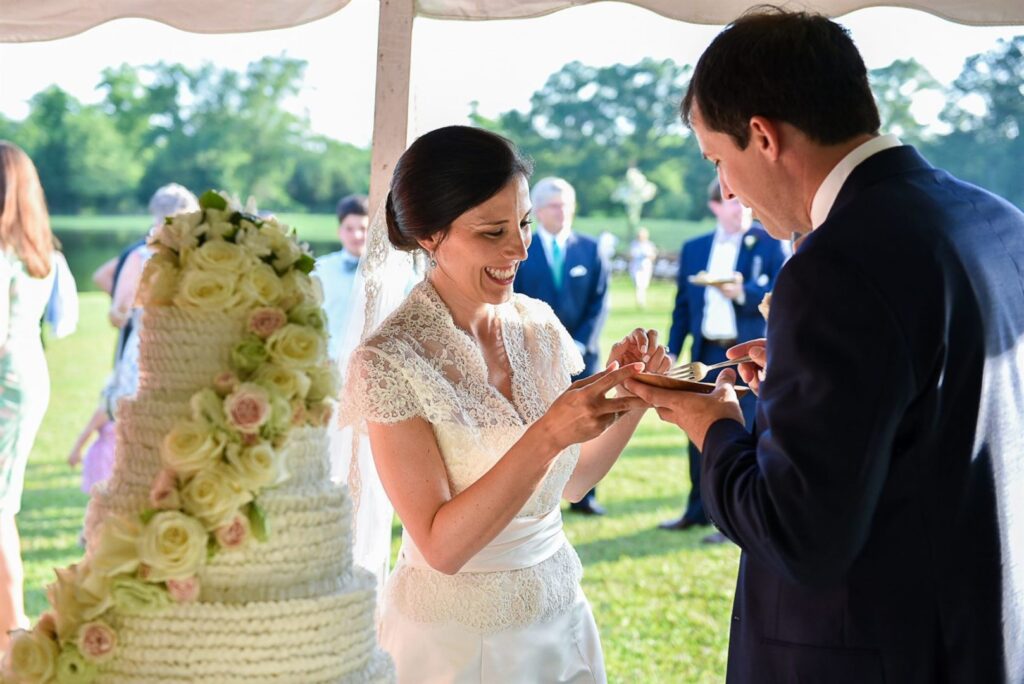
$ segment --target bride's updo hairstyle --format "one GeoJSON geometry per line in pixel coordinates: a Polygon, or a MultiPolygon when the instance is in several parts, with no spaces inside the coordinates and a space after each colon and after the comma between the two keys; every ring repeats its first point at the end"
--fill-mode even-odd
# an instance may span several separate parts
{"type": "Polygon", "coordinates": [[[389,240],[398,250],[413,251],[420,248],[419,240],[425,240],[438,233],[442,242],[453,223],[460,215],[492,198],[517,175],[522,175],[528,180],[533,170],[531,161],[523,155],[512,142],[503,137],[481,129],[464,126],[448,126],[422,135],[402,154],[395,167],[385,206],[389,240]]]}

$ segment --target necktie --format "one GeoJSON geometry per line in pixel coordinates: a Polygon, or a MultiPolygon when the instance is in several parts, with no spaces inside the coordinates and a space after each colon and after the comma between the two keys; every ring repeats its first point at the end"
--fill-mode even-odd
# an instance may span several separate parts
{"type": "Polygon", "coordinates": [[[555,287],[560,290],[562,288],[564,265],[564,248],[557,240],[552,242],[551,261],[551,265],[555,287]]]}

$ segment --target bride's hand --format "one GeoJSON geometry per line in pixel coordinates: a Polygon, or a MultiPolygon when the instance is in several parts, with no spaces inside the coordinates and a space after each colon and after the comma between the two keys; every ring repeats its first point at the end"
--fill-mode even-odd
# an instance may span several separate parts
{"type": "Polygon", "coordinates": [[[605,394],[642,369],[642,364],[638,363],[620,367],[613,361],[608,368],[594,375],[574,383],[552,403],[547,412],[533,425],[544,431],[559,452],[573,444],[586,442],[604,432],[622,414],[632,410],[648,408],[648,404],[633,395],[608,399],[605,394]]]}
{"type": "MultiPolygon", "coordinates": [[[[657,373],[663,373],[670,368],[672,362],[666,347],[658,344],[658,330],[637,328],[613,346],[609,355],[608,363],[617,362],[621,365],[640,362],[644,363],[646,372],[657,373]]],[[[617,388],[617,396],[633,396],[621,386],[617,388]]]]}

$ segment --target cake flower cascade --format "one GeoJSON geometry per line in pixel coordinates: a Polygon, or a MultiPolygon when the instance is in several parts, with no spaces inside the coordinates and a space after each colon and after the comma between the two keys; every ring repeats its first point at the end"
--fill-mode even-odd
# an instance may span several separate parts
{"type": "Polygon", "coordinates": [[[112,612],[136,614],[196,601],[200,594],[199,570],[220,550],[236,550],[267,539],[269,532],[256,496],[286,479],[285,456],[290,431],[305,426],[322,427],[329,419],[339,374],[326,360],[326,330],[319,285],[310,276],[314,258],[285,225],[244,212],[230,198],[210,190],[200,198],[200,211],[169,218],[149,239],[154,255],[147,261],[140,289],[140,304],[245,317],[245,332],[230,351],[230,363],[189,399],[190,416],[175,423],[159,445],[161,469],[151,484],[148,507],[137,516],[113,515],[103,521],[89,553],[82,562],[56,571],[57,579],[47,590],[51,607],[31,630],[15,631],[3,664],[2,681],[30,684],[87,684],[96,678],[99,665],[114,656],[119,638],[109,619],[112,612]]]}

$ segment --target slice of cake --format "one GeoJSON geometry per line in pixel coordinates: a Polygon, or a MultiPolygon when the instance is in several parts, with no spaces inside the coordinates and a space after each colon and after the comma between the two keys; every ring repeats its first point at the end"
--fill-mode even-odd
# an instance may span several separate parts
{"type": "Polygon", "coordinates": [[[338,376],[326,359],[326,333],[318,284],[308,276],[314,261],[285,226],[241,211],[220,194],[208,192],[200,199],[201,211],[170,218],[150,239],[154,254],[147,263],[139,293],[143,311],[137,397],[121,402],[117,418],[116,466],[110,480],[95,491],[86,514],[87,550],[83,562],[59,571],[48,592],[51,606],[31,631],[15,632],[2,672],[6,680],[30,683],[160,684],[173,682],[332,683],[393,682],[393,664],[377,647],[375,632],[375,579],[351,562],[351,504],[345,489],[330,483],[326,428],[338,376]]]}

